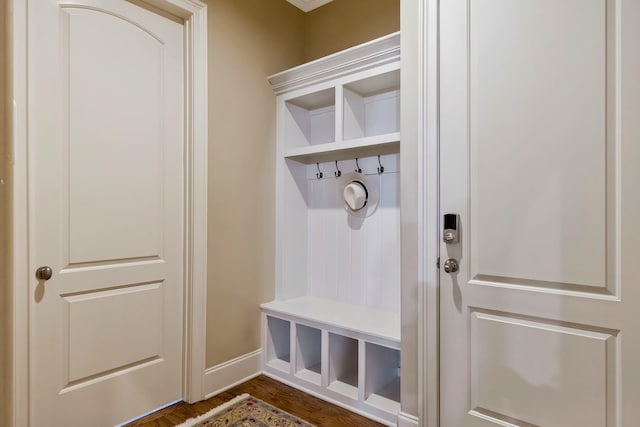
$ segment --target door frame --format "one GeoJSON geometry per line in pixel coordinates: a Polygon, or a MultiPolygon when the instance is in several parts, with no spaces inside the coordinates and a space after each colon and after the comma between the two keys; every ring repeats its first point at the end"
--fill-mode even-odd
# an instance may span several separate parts
{"type": "MultiPolygon", "coordinates": [[[[183,226],[185,250],[184,280],[185,288],[183,327],[183,398],[190,403],[204,399],[206,330],[207,250],[208,111],[207,72],[207,5],[197,0],[144,0],[151,12],[172,15],[184,20],[185,108],[185,222],[183,226]]],[[[11,16],[8,35],[10,48],[10,88],[12,101],[9,145],[11,186],[9,190],[10,212],[9,260],[10,318],[10,347],[9,362],[13,369],[8,379],[12,398],[9,409],[11,424],[29,426],[29,293],[27,284],[30,280],[29,261],[28,127],[27,0],[9,0],[9,7],[11,16]]]]}
{"type": "Polygon", "coordinates": [[[401,34],[402,66],[401,96],[402,124],[401,173],[402,281],[402,354],[403,374],[415,375],[417,384],[402,386],[401,409],[399,427],[439,427],[439,271],[438,267],[440,226],[439,199],[439,0],[428,0],[416,2],[402,0],[401,5],[401,34]]]}

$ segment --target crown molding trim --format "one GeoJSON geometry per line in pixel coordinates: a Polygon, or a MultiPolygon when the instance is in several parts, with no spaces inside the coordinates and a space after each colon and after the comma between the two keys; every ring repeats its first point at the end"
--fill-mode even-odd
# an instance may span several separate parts
{"type": "Polygon", "coordinates": [[[273,75],[269,76],[268,80],[271,84],[276,95],[339,77],[343,75],[379,66],[388,63],[399,61],[400,57],[400,33],[396,32],[371,41],[333,54],[301,65],[273,75]]]}

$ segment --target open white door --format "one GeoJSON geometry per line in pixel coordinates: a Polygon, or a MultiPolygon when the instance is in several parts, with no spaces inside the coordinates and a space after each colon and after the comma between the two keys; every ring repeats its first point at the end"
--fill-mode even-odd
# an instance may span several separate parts
{"type": "Polygon", "coordinates": [[[459,242],[441,243],[440,305],[441,313],[441,426],[632,427],[640,423],[640,195],[640,2],[633,0],[449,0],[440,2],[441,214],[458,214],[459,242]],[[448,258],[459,261],[459,271],[448,273],[443,269],[448,258]]]}
{"type": "MultiPolygon", "coordinates": [[[[122,0],[39,0],[28,3],[29,170],[30,280],[30,426],[110,426],[182,397],[183,301],[184,117],[183,26],[122,0]],[[50,280],[35,280],[36,270],[47,265],[52,270],[50,280]]],[[[40,270],[42,278],[48,276],[47,270],[40,270]]]]}

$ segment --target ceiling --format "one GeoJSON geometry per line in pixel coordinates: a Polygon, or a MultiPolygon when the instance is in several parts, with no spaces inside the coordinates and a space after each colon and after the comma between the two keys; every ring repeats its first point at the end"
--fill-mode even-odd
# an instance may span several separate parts
{"type": "Polygon", "coordinates": [[[287,1],[305,12],[309,12],[310,11],[326,4],[334,0],[287,0],[287,1]]]}

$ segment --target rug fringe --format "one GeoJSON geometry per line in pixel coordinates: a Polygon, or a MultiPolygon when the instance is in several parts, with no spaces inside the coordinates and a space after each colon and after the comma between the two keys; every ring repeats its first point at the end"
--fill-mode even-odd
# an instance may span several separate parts
{"type": "Polygon", "coordinates": [[[221,412],[239,402],[250,397],[249,393],[244,393],[212,409],[206,413],[197,417],[191,418],[175,427],[191,427],[221,412]]]}

